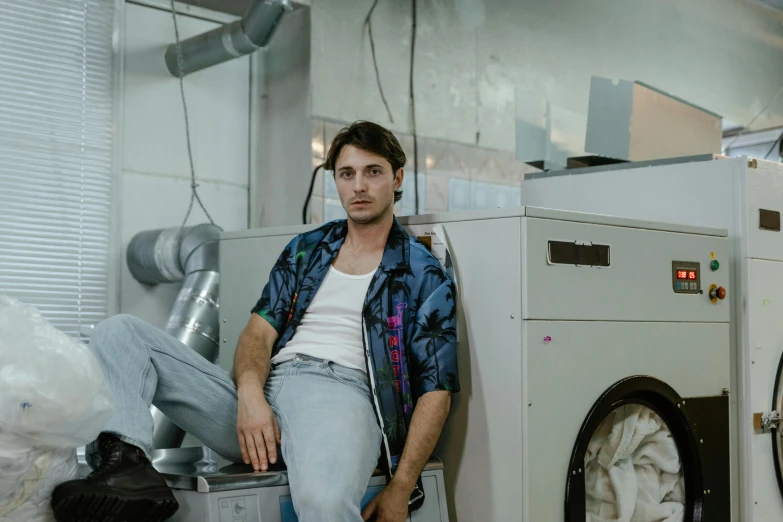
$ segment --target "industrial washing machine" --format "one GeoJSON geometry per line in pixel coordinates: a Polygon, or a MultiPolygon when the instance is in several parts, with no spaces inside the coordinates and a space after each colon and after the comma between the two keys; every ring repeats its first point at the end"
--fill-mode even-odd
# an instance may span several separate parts
{"type": "MultiPolygon", "coordinates": [[[[522,208],[399,218],[400,223],[440,260],[453,275],[459,297],[458,352],[461,391],[454,395],[453,406],[435,455],[442,463],[448,509],[430,506],[446,520],[465,522],[601,521],[634,515],[636,520],[724,521],[730,519],[729,416],[730,349],[728,304],[720,298],[731,294],[726,230],[654,223],[537,208],[522,208]],[[710,269],[712,259],[721,261],[720,270],[710,269]]],[[[228,370],[232,364],[236,342],[280,252],[295,235],[312,227],[303,226],[222,233],[220,251],[221,293],[221,365],[228,370]]],[[[443,496],[427,493],[427,502],[443,502],[443,496]]]]}
{"type": "MultiPolygon", "coordinates": [[[[163,475],[178,501],[180,507],[169,522],[296,522],[298,518],[295,513],[284,466],[274,466],[267,472],[254,472],[248,465],[227,463],[211,449],[203,446],[197,447],[157,450],[153,451],[153,465],[163,475]]],[[[442,465],[437,459],[430,459],[422,474],[422,481],[427,499],[424,505],[409,518],[409,522],[447,522],[446,506],[442,465]]],[[[362,508],[385,487],[386,479],[378,470],[370,480],[362,504],[362,508]]]]}
{"type": "Polygon", "coordinates": [[[783,208],[783,165],[747,157],[731,158],[714,155],[706,155],[646,162],[639,162],[529,175],[522,183],[522,200],[527,203],[579,211],[724,228],[729,231],[729,258],[733,292],[729,299],[732,315],[732,382],[731,391],[733,443],[732,478],[733,520],[747,522],[783,521],[783,488],[780,413],[783,408],[783,301],[778,299],[783,291],[783,237],[780,226],[780,213],[783,208]]]}

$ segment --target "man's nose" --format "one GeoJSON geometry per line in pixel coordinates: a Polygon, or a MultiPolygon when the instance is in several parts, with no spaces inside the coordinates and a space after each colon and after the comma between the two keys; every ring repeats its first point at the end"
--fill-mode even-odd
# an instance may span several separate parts
{"type": "Polygon", "coordinates": [[[354,192],[367,192],[367,185],[365,177],[359,172],[354,178],[353,188],[354,192]]]}

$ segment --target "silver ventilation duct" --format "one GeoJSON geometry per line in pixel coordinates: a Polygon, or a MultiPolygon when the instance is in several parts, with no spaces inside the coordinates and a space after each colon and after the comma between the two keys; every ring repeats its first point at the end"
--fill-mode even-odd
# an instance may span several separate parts
{"type": "MultiPolygon", "coordinates": [[[[168,283],[184,281],[171,311],[165,331],[211,362],[216,362],[219,348],[218,291],[219,280],[218,263],[220,228],[209,223],[183,228],[177,227],[139,232],[133,237],[127,249],[127,263],[133,277],[141,283],[150,284],[168,283]]],[[[154,423],[153,448],[160,449],[180,447],[186,433],[153,406],[152,411],[154,423]]]]}
{"type": "MultiPolygon", "coordinates": [[[[242,19],[190,38],[180,43],[182,62],[183,76],[193,72],[249,54],[267,45],[286,12],[292,10],[290,0],[254,0],[242,19]]],[[[166,48],[165,61],[168,69],[173,76],[180,77],[176,44],[171,44],[166,48]]]]}

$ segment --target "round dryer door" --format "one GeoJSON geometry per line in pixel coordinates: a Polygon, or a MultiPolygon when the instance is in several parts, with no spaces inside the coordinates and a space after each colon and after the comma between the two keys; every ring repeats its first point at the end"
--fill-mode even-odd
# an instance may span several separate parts
{"type": "Polygon", "coordinates": [[[772,435],[773,455],[776,474],[779,488],[782,496],[783,494],[783,429],[780,425],[780,417],[783,410],[783,357],[782,355],[778,368],[774,389],[772,409],[771,413],[763,415],[760,421],[761,425],[756,428],[770,429],[772,435]]]}
{"type": "Polygon", "coordinates": [[[670,429],[664,420],[650,407],[637,403],[628,403],[613,410],[605,417],[591,437],[584,460],[585,508],[587,519],[608,520],[684,520],[685,502],[685,484],[681,458],[670,429]]]}
{"type": "MultiPolygon", "coordinates": [[[[690,522],[715,520],[704,512],[711,498],[725,497],[706,512],[729,514],[729,479],[728,400],[698,404],[703,398],[683,399],[669,386],[657,379],[642,376],[628,378],[615,384],[596,402],[584,421],[574,448],[567,480],[565,505],[567,522],[593,522],[609,520],[661,520],[690,522]],[[703,454],[705,441],[696,430],[706,417],[715,413],[704,409],[724,409],[725,436],[715,438],[710,444],[709,456],[703,454]],[[725,472],[712,476],[719,470],[706,462],[715,450],[724,455],[716,460],[725,463],[725,472]]],[[[722,514],[716,520],[724,520],[722,514]]]]}

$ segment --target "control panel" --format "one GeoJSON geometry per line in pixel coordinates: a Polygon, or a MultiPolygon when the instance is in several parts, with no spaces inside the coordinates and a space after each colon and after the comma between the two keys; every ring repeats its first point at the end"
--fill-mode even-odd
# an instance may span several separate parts
{"type": "MultiPolygon", "coordinates": [[[[702,277],[700,263],[691,261],[672,261],[672,286],[675,293],[682,294],[703,294],[701,281],[702,277]]],[[[708,297],[713,304],[726,298],[726,289],[713,283],[709,285],[708,292],[708,297]]],[[[712,259],[708,265],[711,272],[716,272],[720,267],[720,263],[715,257],[714,251],[711,255],[712,259]]]]}
{"type": "Polygon", "coordinates": [[[699,262],[677,261],[672,261],[672,278],[673,288],[675,293],[698,294],[701,292],[701,271],[699,262]]]}

